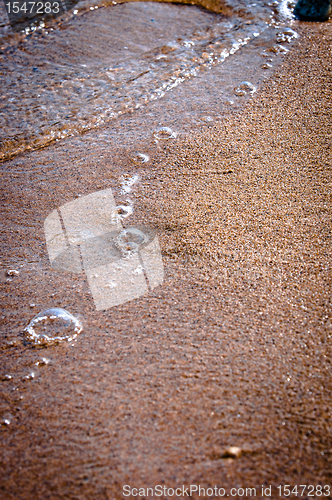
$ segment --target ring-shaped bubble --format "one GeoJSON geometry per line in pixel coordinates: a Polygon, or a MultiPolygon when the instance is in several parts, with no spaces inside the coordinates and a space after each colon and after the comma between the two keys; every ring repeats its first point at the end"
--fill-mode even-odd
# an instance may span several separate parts
{"type": "Polygon", "coordinates": [[[289,43],[294,39],[298,38],[298,34],[293,30],[290,28],[285,28],[283,29],[277,33],[276,38],[277,43],[282,43],[287,42],[289,43]]]}
{"type": "Polygon", "coordinates": [[[116,245],[122,252],[126,254],[130,253],[130,254],[138,251],[140,246],[147,242],[150,238],[139,229],[135,228],[128,228],[121,231],[115,240],[116,245]]]}
{"type": "Polygon", "coordinates": [[[240,83],[234,90],[235,95],[239,96],[243,96],[247,94],[253,94],[257,89],[253,84],[247,81],[244,81],[240,83]]]}
{"type": "Polygon", "coordinates": [[[154,137],[159,140],[167,140],[172,138],[176,138],[177,135],[175,131],[168,127],[161,127],[154,132],[154,137]]]}
{"type": "Polygon", "coordinates": [[[147,163],[149,160],[150,159],[148,155],[146,154],[138,153],[132,157],[132,161],[135,163],[147,163]]]}
{"type": "Polygon", "coordinates": [[[69,312],[61,308],[50,308],[40,313],[34,317],[24,331],[27,340],[39,345],[49,345],[63,341],[73,341],[82,330],[83,328],[79,320],[69,312]]]}

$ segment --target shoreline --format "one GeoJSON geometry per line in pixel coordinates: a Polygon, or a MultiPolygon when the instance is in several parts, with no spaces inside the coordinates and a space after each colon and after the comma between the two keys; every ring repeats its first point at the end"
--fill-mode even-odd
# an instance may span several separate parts
{"type": "MultiPolygon", "coordinates": [[[[266,63],[279,58],[276,53],[288,50],[280,44],[281,40],[287,45],[297,35],[281,26],[279,35],[266,11],[264,22],[261,18],[262,12],[234,16],[232,20],[194,6],[174,5],[157,2],[131,2],[92,12],[85,16],[73,16],[64,29],[34,34],[14,46],[1,46],[1,71],[8,75],[4,89],[2,111],[1,160],[6,161],[27,151],[37,150],[56,142],[106,127],[111,128],[142,109],[141,117],[145,120],[144,109],[147,104],[160,99],[166,101],[164,108],[171,107],[170,91],[179,86],[192,86],[202,107],[210,107],[200,96],[197,79],[209,79],[208,72],[219,73],[221,80],[221,87],[216,80],[203,85],[201,92],[209,94],[216,85],[217,95],[222,99],[224,83],[223,67],[230,66],[227,59],[237,59],[237,52],[249,52],[248,61],[244,61],[247,71],[240,67],[234,70],[257,79],[256,73],[267,73],[273,64],[266,63]],[[259,57],[260,49],[269,48],[269,43],[276,43],[274,51],[259,57]],[[87,40],[86,33],[91,34],[87,40]]],[[[181,92],[175,95],[182,101],[186,98],[190,107],[194,104],[181,92]]],[[[219,103],[211,101],[211,107],[220,108],[219,103]]]]}

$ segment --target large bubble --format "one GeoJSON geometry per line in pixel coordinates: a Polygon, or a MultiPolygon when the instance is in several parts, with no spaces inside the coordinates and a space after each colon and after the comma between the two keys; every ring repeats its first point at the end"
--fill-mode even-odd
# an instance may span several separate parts
{"type": "Polygon", "coordinates": [[[44,311],[35,316],[24,331],[27,340],[39,345],[49,345],[63,341],[73,341],[82,330],[83,328],[79,320],[66,310],[59,308],[52,308],[44,311]]]}

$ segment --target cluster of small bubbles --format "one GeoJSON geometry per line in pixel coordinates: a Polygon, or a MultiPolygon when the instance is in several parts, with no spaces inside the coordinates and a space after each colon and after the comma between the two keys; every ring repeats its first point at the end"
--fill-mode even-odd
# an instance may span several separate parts
{"type": "Polygon", "coordinates": [[[139,248],[147,239],[146,235],[140,230],[136,228],[129,228],[120,232],[115,240],[115,244],[121,251],[124,257],[127,257],[133,254],[138,252],[139,248]]]}
{"type": "Polygon", "coordinates": [[[8,418],[6,418],[2,419],[2,423],[1,421],[2,425],[8,426],[9,425],[10,425],[11,422],[10,421],[8,418]]]}
{"type": "Polygon", "coordinates": [[[12,376],[9,374],[5,374],[2,378],[3,381],[7,381],[12,380],[12,376]]]}
{"type": "Polygon", "coordinates": [[[38,345],[50,345],[64,341],[73,341],[82,330],[83,328],[79,320],[67,311],[61,308],[51,308],[40,313],[36,316],[33,319],[25,329],[24,332],[27,340],[38,345]]]}
{"type": "Polygon", "coordinates": [[[290,28],[286,28],[281,31],[278,32],[277,35],[276,39],[277,43],[285,43],[285,42],[289,43],[294,39],[298,38],[298,34],[293,30],[290,28]]]}
{"type": "Polygon", "coordinates": [[[36,377],[35,376],[34,372],[32,372],[30,373],[23,378],[23,380],[32,380],[36,377]]]}
{"type": "Polygon", "coordinates": [[[253,94],[257,89],[253,84],[247,81],[244,81],[240,83],[234,90],[235,95],[239,96],[243,96],[247,94],[253,94]]]}
{"type": "Polygon", "coordinates": [[[161,140],[167,140],[172,138],[176,138],[177,136],[176,132],[171,129],[172,128],[166,127],[162,127],[158,129],[153,133],[153,134],[156,139],[161,140]]]}
{"type": "Polygon", "coordinates": [[[139,176],[136,174],[132,176],[126,175],[128,176],[122,176],[121,183],[121,194],[127,194],[131,192],[132,190],[133,185],[139,180],[139,176]]]}
{"type": "Polygon", "coordinates": [[[132,161],[135,163],[147,163],[149,160],[150,159],[148,155],[140,153],[138,153],[132,157],[132,161]]]}

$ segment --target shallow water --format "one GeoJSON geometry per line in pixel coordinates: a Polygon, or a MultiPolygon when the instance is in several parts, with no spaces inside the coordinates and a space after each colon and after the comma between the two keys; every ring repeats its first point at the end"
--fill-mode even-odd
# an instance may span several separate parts
{"type": "MultiPolygon", "coordinates": [[[[214,12],[191,6],[135,2],[118,5],[99,4],[100,8],[86,11],[86,4],[80,4],[61,21],[55,20],[52,26],[38,30],[30,34],[3,34],[1,51],[2,96],[1,105],[1,158],[5,159],[23,151],[41,147],[67,136],[75,135],[113,121],[122,114],[130,113],[154,100],[161,99],[174,88],[195,77],[204,78],[211,68],[221,64],[239,50],[261,36],[271,27],[281,28],[269,36],[276,39],[276,54],[283,42],[287,47],[296,34],[283,36],[281,27],[290,23],[291,15],[285,11],[284,4],[253,3],[243,1],[209,6],[214,12]]],[[[253,73],[255,63],[249,50],[247,63],[253,73]]]]}
{"type": "Polygon", "coordinates": [[[82,326],[77,318],[76,318],[66,311],[60,308],[55,308],[40,312],[35,318],[33,318],[25,330],[25,335],[28,341],[40,345],[51,345],[63,341],[71,342],[75,340],[77,336],[82,330],[82,326]]]}

